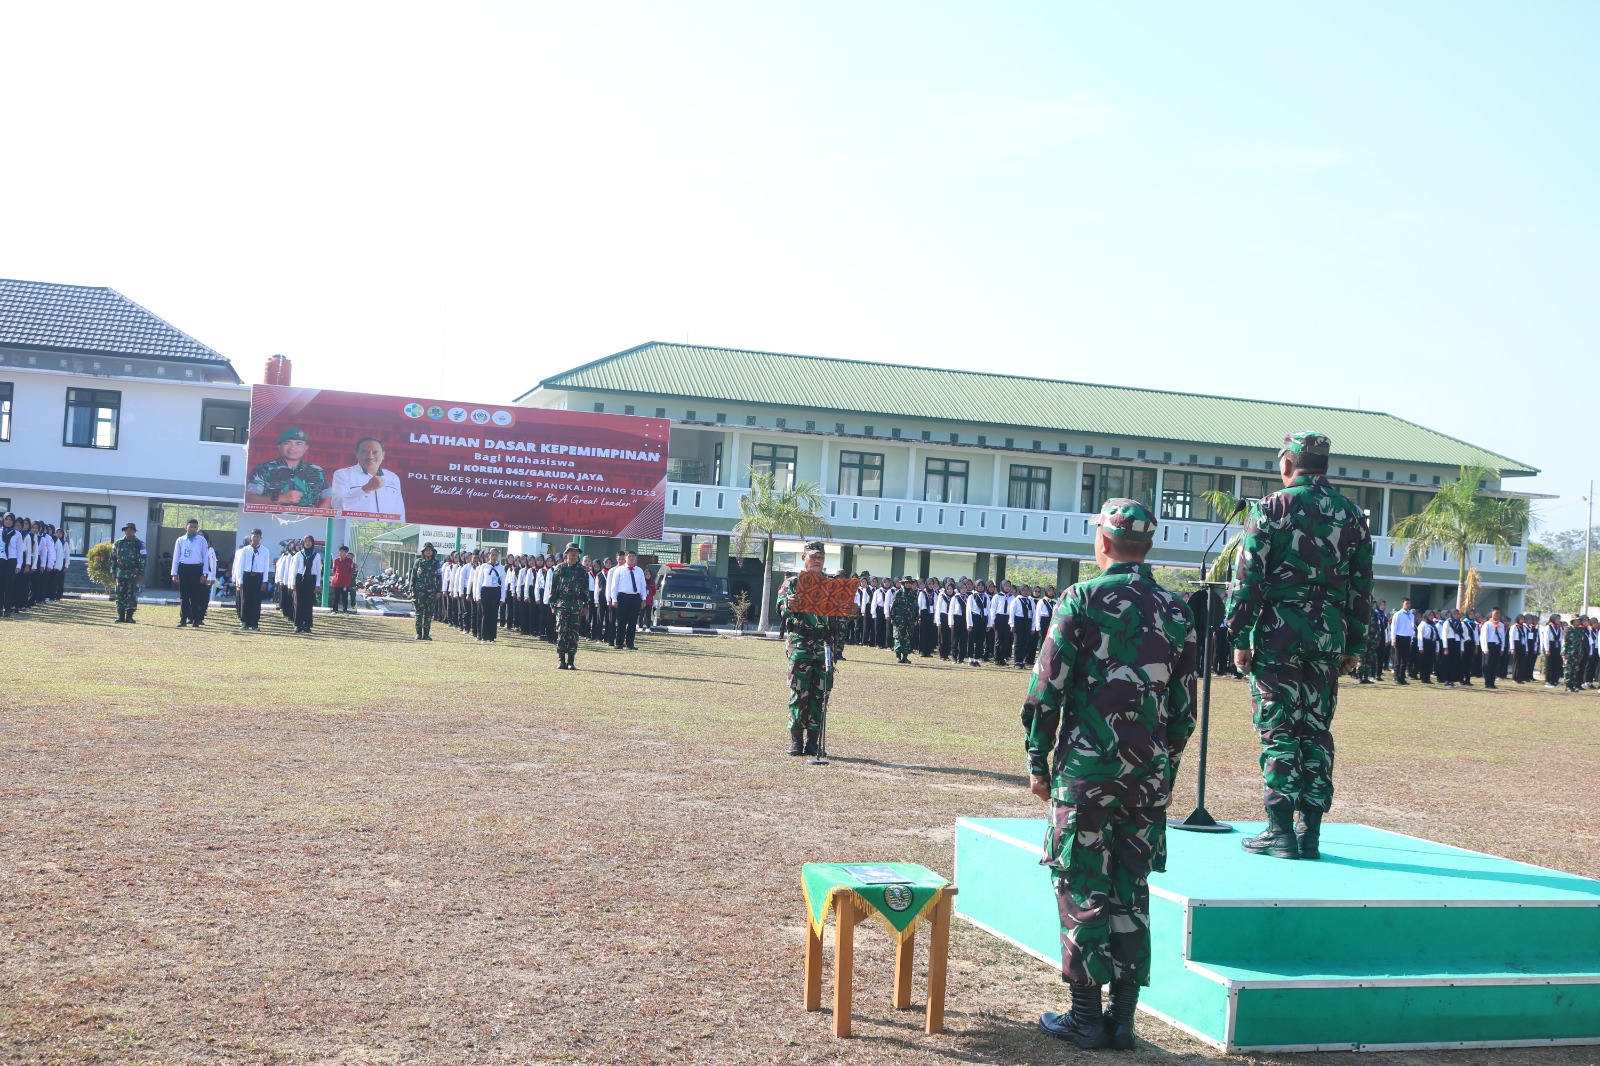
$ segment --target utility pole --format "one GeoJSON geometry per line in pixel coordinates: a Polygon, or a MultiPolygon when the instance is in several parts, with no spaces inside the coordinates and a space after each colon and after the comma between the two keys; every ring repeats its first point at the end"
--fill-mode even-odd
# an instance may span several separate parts
{"type": "Polygon", "coordinates": [[[1594,497],[1594,480],[1589,482],[1589,491],[1585,499],[1588,505],[1585,532],[1584,572],[1582,602],[1579,608],[1580,613],[1587,613],[1590,602],[1589,598],[1590,590],[1590,563],[1592,540],[1594,497]]]}

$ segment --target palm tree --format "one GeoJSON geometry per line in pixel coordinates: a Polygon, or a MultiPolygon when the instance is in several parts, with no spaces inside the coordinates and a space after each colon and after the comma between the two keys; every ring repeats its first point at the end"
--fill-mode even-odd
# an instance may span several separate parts
{"type": "MultiPolygon", "coordinates": [[[[1241,522],[1239,531],[1230,537],[1216,556],[1203,579],[1207,581],[1218,582],[1230,580],[1235,566],[1244,528],[1241,522]]],[[[1212,506],[1218,517],[1233,516],[1238,509],[1239,499],[1227,490],[1205,490],[1199,494],[1212,506]]]]}
{"type": "Polygon", "coordinates": [[[1458,565],[1457,609],[1470,609],[1481,581],[1477,569],[1468,562],[1475,545],[1491,546],[1498,562],[1507,562],[1529,526],[1530,516],[1527,499],[1494,497],[1482,493],[1482,487],[1495,472],[1480,466],[1462,466],[1457,481],[1442,488],[1422,511],[1401,519],[1393,525],[1390,536],[1406,545],[1401,569],[1410,573],[1420,570],[1429,551],[1438,548],[1452,554],[1458,565]]]}
{"type": "Polygon", "coordinates": [[[829,535],[828,527],[821,515],[823,495],[819,487],[810,483],[800,483],[789,488],[777,489],[774,475],[750,468],[750,491],[738,499],[741,517],[734,527],[734,554],[742,555],[752,540],[763,539],[763,585],[758,630],[765,631],[769,625],[772,594],[771,579],[775,538],[782,536],[805,538],[814,534],[829,535]]]}

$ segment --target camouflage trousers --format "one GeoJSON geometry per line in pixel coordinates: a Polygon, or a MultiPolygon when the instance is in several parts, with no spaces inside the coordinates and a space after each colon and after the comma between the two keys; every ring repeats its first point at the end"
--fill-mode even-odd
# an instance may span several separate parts
{"type": "Polygon", "coordinates": [[[414,603],[414,618],[416,635],[420,637],[430,635],[431,623],[434,617],[437,605],[437,597],[430,595],[424,594],[415,596],[414,603]]]}
{"type": "Polygon", "coordinates": [[[1166,869],[1166,808],[1118,808],[1075,806],[1052,801],[1043,864],[1051,868],[1060,917],[1063,980],[1076,984],[1107,984],[1114,980],[1132,980],[1143,986],[1150,984],[1149,873],[1166,869]]]}
{"type": "Polygon", "coordinates": [[[803,649],[790,649],[788,656],[790,689],[789,728],[801,725],[808,729],[820,729],[823,720],[826,695],[831,689],[833,680],[832,671],[822,656],[803,649]]]}
{"type": "Polygon", "coordinates": [[[579,630],[583,614],[582,610],[558,606],[555,610],[555,625],[558,656],[565,657],[574,657],[578,646],[579,630]]]}
{"type": "Polygon", "coordinates": [[[1328,812],[1333,800],[1332,772],[1335,752],[1331,729],[1338,696],[1339,659],[1291,659],[1279,661],[1256,661],[1250,676],[1255,724],[1261,739],[1260,763],[1263,779],[1264,802],[1268,808],[1280,805],[1328,812]]]}
{"type": "Polygon", "coordinates": [[[115,597],[119,616],[131,617],[137,606],[137,601],[139,582],[138,577],[124,577],[117,580],[115,597]]]}
{"type": "Polygon", "coordinates": [[[913,635],[916,625],[915,621],[902,623],[896,622],[893,627],[893,651],[898,656],[905,656],[910,654],[913,649],[913,635]]]}

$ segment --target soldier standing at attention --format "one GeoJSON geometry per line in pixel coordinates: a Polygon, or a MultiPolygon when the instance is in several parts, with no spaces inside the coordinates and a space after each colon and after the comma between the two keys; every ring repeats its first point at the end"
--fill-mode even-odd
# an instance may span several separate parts
{"type": "Polygon", "coordinates": [[[146,554],[144,544],[136,537],[136,524],[129,522],[122,527],[124,536],[114,544],[111,557],[112,572],[116,582],[117,622],[135,623],[134,614],[137,607],[138,590],[144,575],[146,554]]]}
{"type": "Polygon", "coordinates": [[[919,622],[918,594],[913,587],[913,578],[904,575],[901,579],[901,587],[895,591],[890,607],[890,619],[893,626],[893,647],[898,662],[908,665],[913,643],[913,634],[919,622]]]}
{"type": "Polygon", "coordinates": [[[590,575],[587,568],[580,563],[581,549],[575,541],[566,545],[564,561],[554,568],[550,586],[550,603],[554,610],[559,669],[575,670],[575,660],[580,626],[591,599],[590,575]]]}
{"type": "MultiPolygon", "coordinates": [[[[824,701],[833,684],[832,646],[835,642],[838,619],[796,611],[797,576],[786,579],[778,592],[781,628],[786,632],[786,653],[791,693],[789,709],[790,756],[817,755],[818,735],[822,727],[824,701]]],[[[822,575],[825,561],[825,545],[820,541],[812,541],[805,544],[802,556],[804,572],[822,575]]]]}
{"type": "Polygon", "coordinates": [[[1049,802],[1050,814],[1043,864],[1051,867],[1061,923],[1063,980],[1069,984],[1072,1002],[1069,1014],[1045,1013],[1039,1022],[1044,1032],[1084,1048],[1134,1048],[1133,1019],[1140,987],[1150,982],[1149,873],[1166,869],[1166,810],[1181,754],[1195,726],[1194,684],[1197,650],[1192,617],[1182,599],[1159,586],[1145,561],[1158,522],[1142,502],[1120,498],[1107,501],[1096,518],[1095,557],[1104,573],[1065,591],[1046,631],[1022,713],[1031,793],[1049,802]],[[1111,984],[1111,999],[1102,1015],[1102,985],[1111,984]]]}
{"type": "Polygon", "coordinates": [[[1283,858],[1318,858],[1322,815],[1331,807],[1334,746],[1330,730],[1337,703],[1339,673],[1354,670],[1365,648],[1371,608],[1373,547],[1363,511],[1332,488],[1326,477],[1331,441],[1321,433],[1301,431],[1286,436],[1279,455],[1283,488],[1250,505],[1225,614],[1238,668],[1249,676],[1262,750],[1260,759],[1268,824],[1261,834],[1242,842],[1247,851],[1283,858]],[[1301,837],[1295,838],[1294,811],[1302,813],[1301,837]]]}
{"type": "Polygon", "coordinates": [[[1565,668],[1566,692],[1578,692],[1582,686],[1583,663],[1586,646],[1585,616],[1579,615],[1562,632],[1561,655],[1565,668]]]}
{"type": "Polygon", "coordinates": [[[415,639],[421,641],[431,641],[431,623],[436,613],[443,583],[442,568],[437,556],[437,548],[429,542],[424,544],[417,562],[413,566],[410,579],[414,608],[415,639]]]}

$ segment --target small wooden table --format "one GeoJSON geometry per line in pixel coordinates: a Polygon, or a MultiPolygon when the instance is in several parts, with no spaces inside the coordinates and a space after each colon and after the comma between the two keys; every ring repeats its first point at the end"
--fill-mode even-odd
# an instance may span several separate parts
{"type": "MultiPolygon", "coordinates": [[[[854,927],[872,915],[872,909],[849,886],[836,886],[829,891],[829,902],[835,913],[835,977],[832,1030],[835,1037],[848,1037],[851,1033],[854,927]]],[[[955,886],[943,885],[927,917],[932,926],[929,944],[928,991],[924,1030],[930,1035],[943,1030],[949,934],[955,886]]],[[[808,920],[804,970],[804,1009],[810,1012],[821,1009],[823,939],[820,930],[808,920]]],[[[894,1009],[904,1009],[910,1006],[915,935],[914,928],[897,940],[892,1002],[894,1009]]]]}

